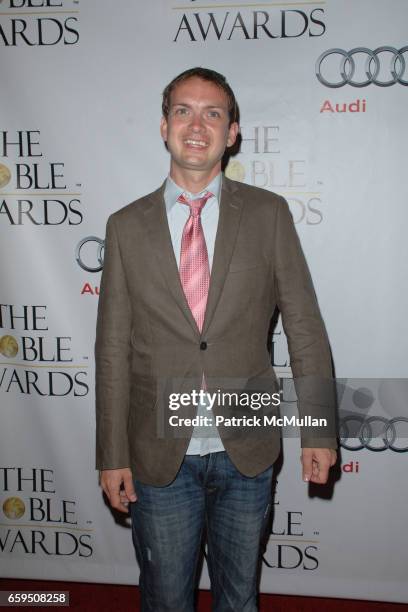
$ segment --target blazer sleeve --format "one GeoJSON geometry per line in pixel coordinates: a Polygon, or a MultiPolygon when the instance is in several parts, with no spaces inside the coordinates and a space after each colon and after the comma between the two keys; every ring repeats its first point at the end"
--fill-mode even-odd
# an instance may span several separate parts
{"type": "Polygon", "coordinates": [[[112,469],[129,467],[128,423],[130,384],[130,363],[131,311],[129,294],[124,271],[118,235],[114,215],[110,215],[107,223],[105,243],[104,264],[101,280],[97,319],[95,352],[96,412],[96,469],[112,469]]]}
{"type": "Polygon", "coordinates": [[[319,309],[311,278],[287,202],[279,196],[275,240],[275,291],[285,333],[287,338],[292,370],[298,401],[298,407],[300,418],[309,415],[313,418],[327,418],[327,427],[301,427],[301,447],[337,448],[336,415],[336,398],[330,348],[324,324],[319,309]]]}

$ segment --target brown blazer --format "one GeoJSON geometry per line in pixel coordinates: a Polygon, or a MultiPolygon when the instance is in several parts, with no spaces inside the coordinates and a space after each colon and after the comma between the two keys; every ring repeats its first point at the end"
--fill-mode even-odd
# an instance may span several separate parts
{"type": "MultiPolygon", "coordinates": [[[[201,335],[183,294],[167,221],[164,199],[164,184],[156,191],[132,203],[111,215],[107,222],[104,265],[100,290],[95,351],[96,361],[96,469],[131,467],[134,478],[153,485],[165,485],[173,480],[181,464],[192,433],[192,426],[175,432],[167,426],[168,407],[164,392],[172,384],[174,390],[200,389],[203,371],[209,391],[262,380],[262,389],[277,390],[278,385],[267,348],[267,336],[272,314],[279,307],[288,341],[293,374],[296,379],[309,382],[298,387],[300,414],[325,415],[333,419],[334,399],[325,382],[332,377],[330,349],[308,270],[286,200],[270,192],[230,180],[223,176],[219,219],[205,320],[201,335]]],[[[275,462],[280,449],[280,434],[276,427],[269,427],[259,435],[245,427],[233,432],[220,426],[219,431],[228,455],[243,475],[254,476],[275,462]]],[[[304,428],[301,446],[337,448],[334,430],[327,431],[304,428]]],[[[194,417],[196,408],[190,406],[178,410],[178,416],[194,417]]],[[[223,414],[222,407],[214,406],[214,414],[223,414]]]]}

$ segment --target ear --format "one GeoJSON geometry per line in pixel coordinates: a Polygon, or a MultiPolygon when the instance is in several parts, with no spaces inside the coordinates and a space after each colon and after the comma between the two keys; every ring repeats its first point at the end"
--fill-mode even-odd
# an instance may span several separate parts
{"type": "Polygon", "coordinates": [[[239,126],[237,122],[233,122],[229,127],[228,131],[227,146],[228,147],[229,147],[233,146],[236,140],[239,130],[239,126]]]}
{"type": "Polygon", "coordinates": [[[167,121],[165,117],[162,117],[161,119],[160,126],[160,130],[161,136],[164,142],[167,142],[167,128],[168,126],[167,121]]]}

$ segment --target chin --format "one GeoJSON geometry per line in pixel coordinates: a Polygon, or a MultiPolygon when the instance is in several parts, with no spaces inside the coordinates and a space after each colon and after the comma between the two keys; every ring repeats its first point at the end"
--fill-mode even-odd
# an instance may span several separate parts
{"type": "Polygon", "coordinates": [[[210,166],[207,160],[200,159],[198,158],[193,157],[191,158],[183,158],[185,159],[179,161],[179,165],[185,168],[202,169],[206,169],[210,166]]]}

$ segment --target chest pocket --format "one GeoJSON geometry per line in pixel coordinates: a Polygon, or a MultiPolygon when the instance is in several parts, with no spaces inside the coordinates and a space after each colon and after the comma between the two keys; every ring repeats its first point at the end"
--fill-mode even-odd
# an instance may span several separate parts
{"type": "Polygon", "coordinates": [[[229,269],[229,273],[233,273],[247,271],[264,268],[266,267],[265,263],[259,260],[251,259],[245,260],[233,260],[230,265],[229,269]]]}

